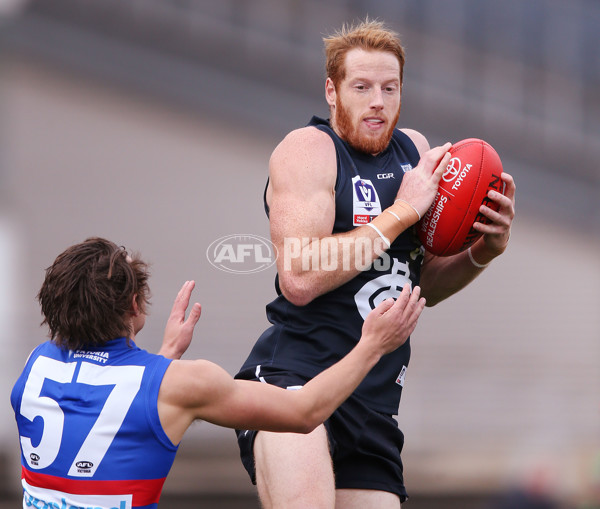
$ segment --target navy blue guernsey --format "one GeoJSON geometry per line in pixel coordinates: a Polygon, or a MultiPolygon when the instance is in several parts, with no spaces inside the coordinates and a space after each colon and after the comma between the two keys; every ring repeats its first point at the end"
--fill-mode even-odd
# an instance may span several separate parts
{"type": "MultiPolygon", "coordinates": [[[[267,318],[273,325],[262,334],[242,367],[242,371],[266,368],[289,371],[311,378],[339,360],[353,348],[360,338],[363,322],[368,313],[382,300],[398,296],[405,284],[418,285],[424,250],[411,227],[393,241],[390,249],[368,268],[343,285],[315,299],[305,306],[295,306],[282,295],[277,276],[275,283],[278,297],[267,305],[267,318]]],[[[387,148],[376,157],[356,151],[335,134],[326,120],[314,116],[308,124],[330,135],[334,143],[337,155],[337,178],[335,186],[335,220],[332,234],[346,232],[371,221],[386,208],[392,205],[405,172],[416,166],[419,160],[418,151],[408,136],[396,129],[387,148]]],[[[402,347],[382,358],[353,394],[373,409],[390,414],[397,413],[411,348],[409,339],[402,347]]]]}

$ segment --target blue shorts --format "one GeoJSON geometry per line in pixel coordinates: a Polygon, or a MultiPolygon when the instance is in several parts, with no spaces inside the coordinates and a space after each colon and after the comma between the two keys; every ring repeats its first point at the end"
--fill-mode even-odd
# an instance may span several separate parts
{"type": "MultiPolygon", "coordinates": [[[[335,478],[336,489],[355,489],[380,490],[397,494],[402,502],[408,499],[403,480],[403,467],[400,455],[404,441],[404,437],[392,415],[383,414],[366,406],[363,401],[351,395],[324,424],[327,431],[335,478]]],[[[257,430],[236,430],[242,463],[248,472],[253,483],[256,484],[256,479],[253,450],[257,430]]],[[[309,379],[295,374],[268,368],[261,368],[259,375],[265,382],[284,388],[304,385],[309,379]]],[[[235,378],[258,381],[252,368],[240,373],[235,378]]]]}

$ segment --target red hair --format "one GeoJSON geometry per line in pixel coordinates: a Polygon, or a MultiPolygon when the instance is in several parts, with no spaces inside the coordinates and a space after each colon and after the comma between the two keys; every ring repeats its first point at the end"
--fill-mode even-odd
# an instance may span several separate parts
{"type": "Polygon", "coordinates": [[[326,61],[326,76],[331,79],[336,87],[345,77],[345,56],[350,49],[358,48],[368,51],[378,51],[389,52],[395,55],[399,61],[400,75],[400,83],[402,83],[405,58],[404,49],[401,44],[397,33],[387,28],[381,21],[367,19],[356,25],[349,26],[345,25],[332,35],[324,38],[326,61]]]}

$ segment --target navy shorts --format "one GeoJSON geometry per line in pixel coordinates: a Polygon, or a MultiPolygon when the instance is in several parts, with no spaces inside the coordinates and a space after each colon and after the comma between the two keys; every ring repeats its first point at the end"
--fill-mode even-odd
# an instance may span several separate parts
{"type": "MultiPolygon", "coordinates": [[[[334,413],[324,424],[327,430],[337,489],[356,489],[379,490],[397,494],[402,502],[408,499],[403,480],[403,467],[400,455],[404,441],[404,437],[392,415],[380,413],[366,406],[361,400],[351,396],[334,413]]],[[[256,484],[253,446],[257,431],[251,430],[236,430],[242,463],[248,472],[253,483],[256,484]]],[[[259,374],[261,381],[285,388],[303,386],[309,379],[295,374],[267,368],[262,368],[259,374]]],[[[247,370],[238,374],[235,378],[258,381],[253,370],[247,370]]]]}

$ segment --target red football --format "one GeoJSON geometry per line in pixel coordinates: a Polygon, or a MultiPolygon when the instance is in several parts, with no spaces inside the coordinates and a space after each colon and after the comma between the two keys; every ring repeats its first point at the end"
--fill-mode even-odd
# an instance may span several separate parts
{"type": "Polygon", "coordinates": [[[448,256],[459,253],[473,244],[482,235],[471,227],[474,222],[489,223],[488,219],[479,212],[480,205],[484,204],[495,210],[499,207],[487,197],[489,189],[503,193],[504,186],[500,176],[503,170],[500,158],[491,145],[480,139],[470,138],[455,143],[450,150],[452,156],[440,182],[438,192],[429,210],[417,225],[418,236],[427,251],[437,256],[448,256]]]}

